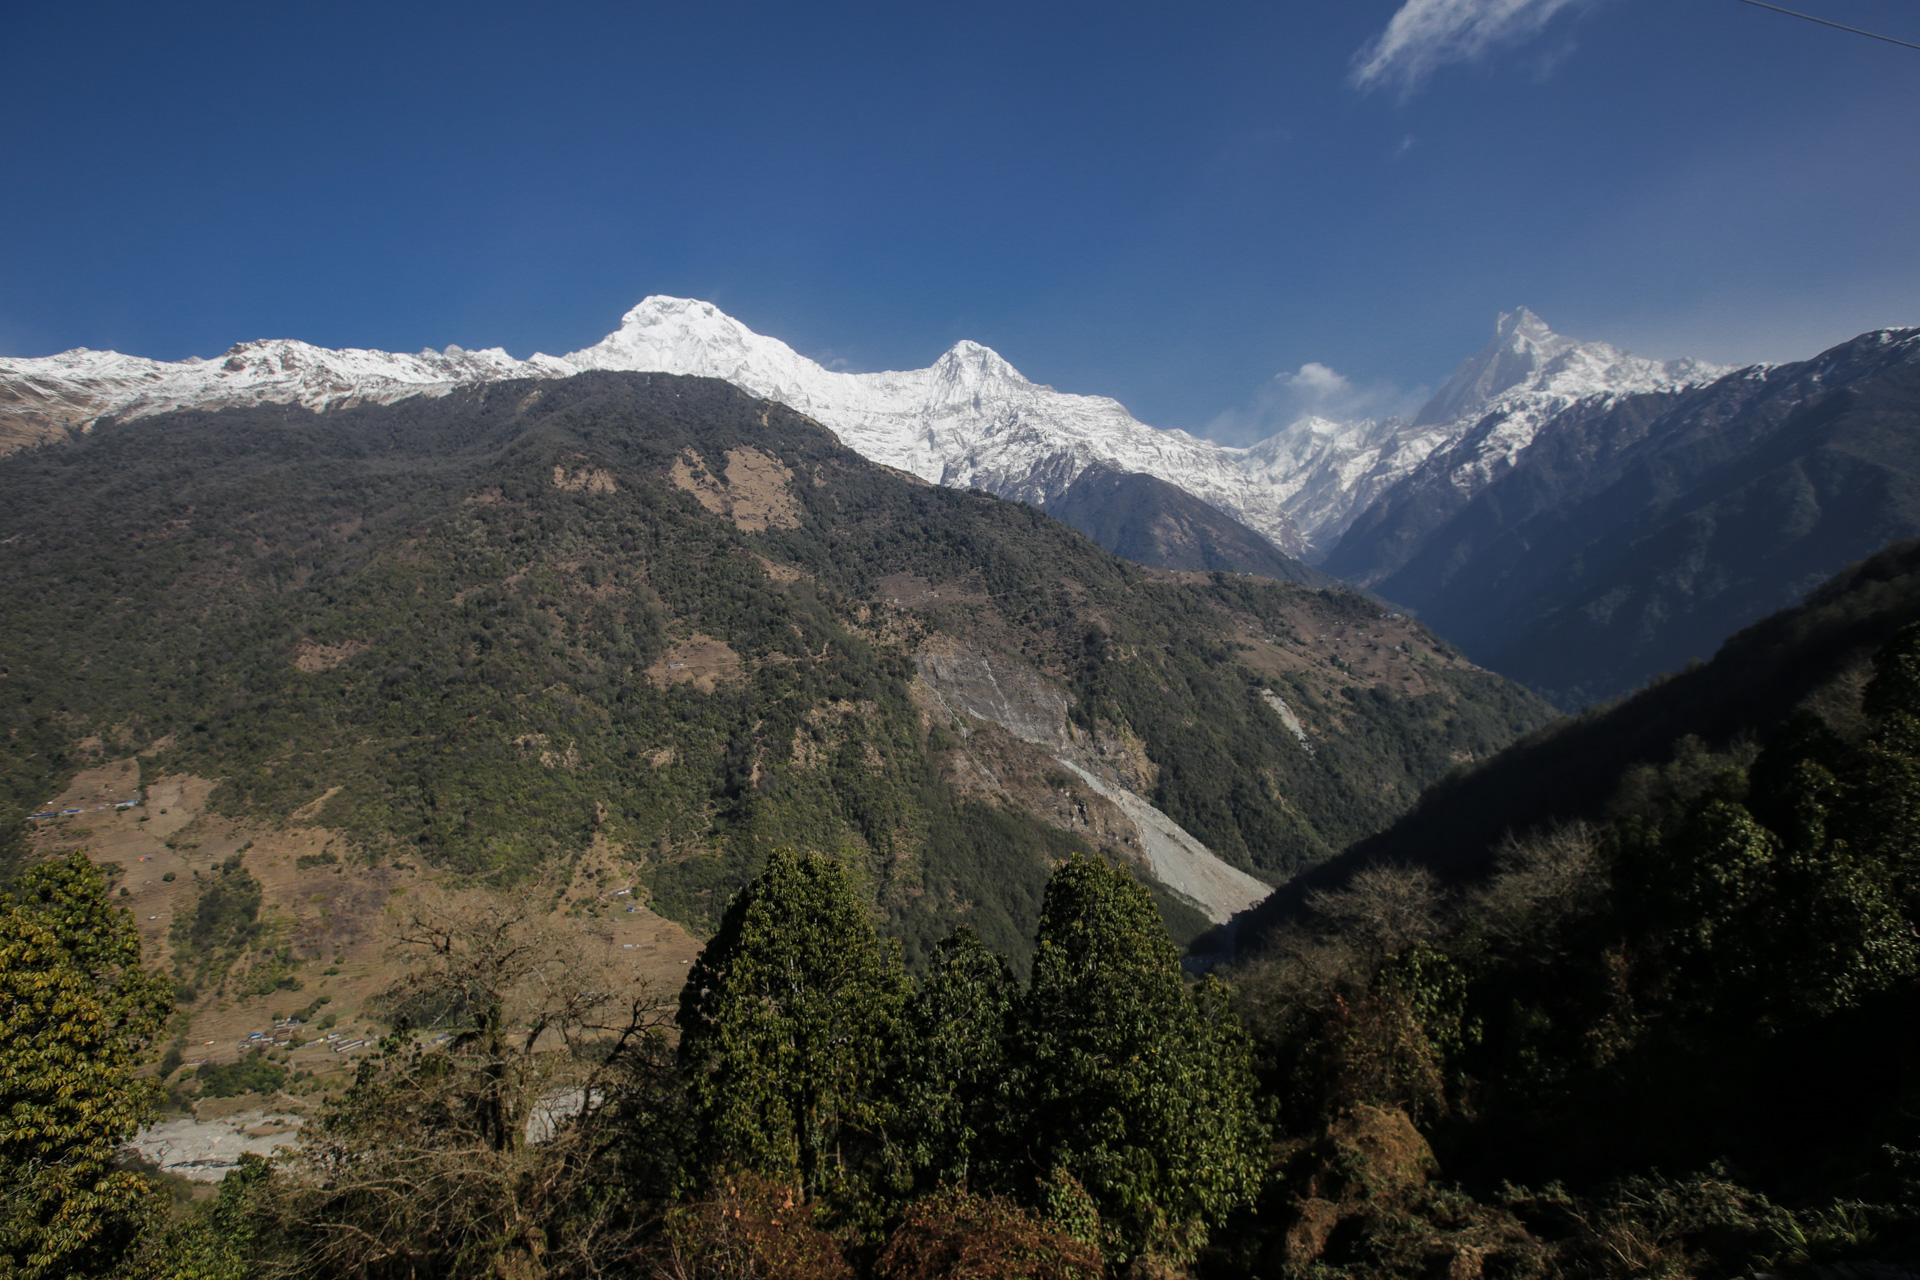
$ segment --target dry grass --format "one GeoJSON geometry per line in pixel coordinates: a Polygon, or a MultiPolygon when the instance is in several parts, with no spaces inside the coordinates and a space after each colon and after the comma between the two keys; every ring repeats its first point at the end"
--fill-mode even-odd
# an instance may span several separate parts
{"type": "MultiPolygon", "coordinates": [[[[284,828],[238,822],[208,811],[214,781],[171,775],[149,782],[140,808],[87,812],[68,820],[38,823],[34,844],[41,853],[83,847],[94,861],[119,866],[113,899],[133,912],[147,965],[172,967],[170,932],[176,915],[195,911],[201,889],[220,862],[237,854],[262,887],[262,917],[294,952],[301,989],[238,997],[206,989],[187,1011],[192,1021],[183,1051],[186,1062],[230,1063],[244,1054],[250,1033],[270,1031],[274,1020],[327,995],[323,1013],[334,1016],[342,1039],[377,1037],[383,1028],[362,1013],[367,1000],[396,981],[402,969],[390,951],[389,918],[395,908],[439,879],[429,867],[370,866],[343,834],[313,823],[320,806],[310,804],[284,828]]],[[[615,891],[632,883],[622,852],[598,840],[583,856],[556,910],[594,916],[596,929],[647,981],[677,988],[700,945],[688,932],[615,891]]],[[[90,809],[138,794],[138,761],[131,757],[82,771],[51,807],[90,809]]],[[[289,1070],[308,1069],[323,1082],[350,1073],[355,1054],[335,1054],[316,1029],[287,1056],[289,1070]]]]}

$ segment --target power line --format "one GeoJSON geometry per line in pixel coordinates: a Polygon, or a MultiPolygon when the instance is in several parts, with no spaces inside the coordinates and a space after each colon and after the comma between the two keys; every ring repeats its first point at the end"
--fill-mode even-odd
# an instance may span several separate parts
{"type": "Polygon", "coordinates": [[[1740,0],[1740,2],[1840,30],[1911,49],[1920,50],[1920,44],[1913,43],[1788,9],[1759,0],[1740,0]]]}

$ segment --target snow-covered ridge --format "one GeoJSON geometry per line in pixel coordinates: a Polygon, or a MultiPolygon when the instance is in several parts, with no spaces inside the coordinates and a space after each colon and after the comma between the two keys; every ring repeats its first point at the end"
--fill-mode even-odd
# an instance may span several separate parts
{"type": "Polygon", "coordinates": [[[1414,420],[1416,425],[1441,423],[1467,429],[1497,415],[1500,420],[1476,445],[1472,457],[1456,466],[1448,480],[1457,488],[1473,492],[1504,473],[1551,419],[1576,404],[1702,385],[1724,376],[1730,368],[1690,359],[1662,361],[1631,355],[1602,342],[1578,344],[1553,333],[1537,316],[1524,308],[1501,316],[1493,344],[1463,364],[1414,420]]]}
{"type": "Polygon", "coordinates": [[[829,371],[777,340],[756,333],[707,303],[653,296],[625,315],[621,329],[595,346],[564,358],[574,368],[645,370],[720,377],[757,395],[783,402],[832,428],[845,444],[873,460],[948,486],[977,488],[1043,506],[1094,464],[1163,478],[1241,520],[1293,555],[1305,545],[1273,487],[1238,464],[1237,452],[1180,431],[1158,430],[1134,420],[1115,399],[1063,393],[1028,380],[992,349],[964,340],[926,369],[858,374],[829,371]]]}
{"type": "Polygon", "coordinates": [[[1605,343],[1578,343],[1556,334],[1525,307],[1500,316],[1490,345],[1468,360],[1411,420],[1396,418],[1339,423],[1308,416],[1243,452],[1242,465],[1268,481],[1282,496],[1282,505],[1317,550],[1327,550],[1372,502],[1430,458],[1443,453],[1492,415],[1500,419],[1479,444],[1472,459],[1448,477],[1454,486],[1474,490],[1497,477],[1556,415],[1577,403],[1701,385],[1723,376],[1728,369],[1693,360],[1657,361],[1625,353],[1605,343]]]}
{"type": "Polygon", "coordinates": [[[1241,520],[1291,555],[1325,550],[1373,499],[1493,411],[1507,416],[1483,450],[1487,471],[1525,447],[1542,421],[1578,399],[1686,385],[1722,372],[1691,361],[1659,362],[1561,338],[1524,309],[1502,317],[1492,345],[1465,364],[1416,419],[1338,423],[1308,417],[1251,448],[1237,449],[1138,422],[1114,399],[1063,393],[1029,381],[995,351],[962,341],[926,369],[858,374],[833,372],[703,302],[653,295],[630,310],[614,334],[579,352],[518,360],[499,349],[398,354],[358,349],[333,350],[287,340],[242,343],[217,359],[168,363],[82,349],[44,358],[0,360],[0,447],[43,438],[108,417],[136,418],[178,409],[274,403],[323,408],[447,393],[456,387],[513,378],[556,378],[596,369],[710,376],[789,405],[833,429],[847,445],[870,459],[948,486],[974,487],[1044,506],[1093,464],[1157,476],[1241,520]]]}

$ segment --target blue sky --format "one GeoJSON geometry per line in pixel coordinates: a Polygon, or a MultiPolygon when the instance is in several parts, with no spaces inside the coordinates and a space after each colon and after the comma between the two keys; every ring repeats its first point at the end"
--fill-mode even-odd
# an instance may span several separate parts
{"type": "MultiPolygon", "coordinates": [[[[1564,332],[1651,353],[1735,361],[1796,358],[1880,324],[1920,324],[1920,56],[1727,0],[1361,0],[1212,5],[576,3],[84,4],[11,10],[0,125],[9,193],[0,203],[0,354],[37,355],[81,345],[175,359],[263,336],[406,350],[451,344],[561,353],[595,341],[648,292],[702,297],[818,359],[852,369],[923,366],[962,336],[992,345],[1038,382],[1119,397],[1143,421],[1244,438],[1303,407],[1392,409],[1485,342],[1496,312],[1524,302],[1564,332]],[[1340,378],[1291,376],[1311,361],[1340,378]]],[[[1798,0],[1820,15],[1920,42],[1914,0],[1798,0]]]]}

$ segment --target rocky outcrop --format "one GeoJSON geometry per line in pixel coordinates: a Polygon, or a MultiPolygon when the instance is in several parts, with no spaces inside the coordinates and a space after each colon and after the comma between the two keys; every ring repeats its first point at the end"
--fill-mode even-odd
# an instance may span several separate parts
{"type": "Polygon", "coordinates": [[[1019,660],[969,647],[949,637],[935,635],[916,654],[918,690],[925,703],[938,707],[966,734],[971,720],[988,722],[1043,752],[1113,808],[1122,829],[1131,833],[1127,843],[1153,877],[1199,908],[1217,924],[1268,896],[1271,886],[1228,864],[1135,789],[1150,784],[1150,765],[1135,742],[1115,732],[1089,733],[1071,723],[1067,693],[1019,660]]]}

